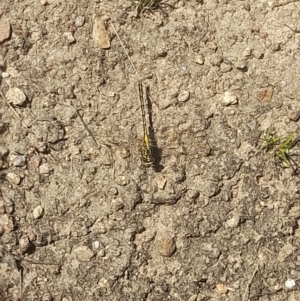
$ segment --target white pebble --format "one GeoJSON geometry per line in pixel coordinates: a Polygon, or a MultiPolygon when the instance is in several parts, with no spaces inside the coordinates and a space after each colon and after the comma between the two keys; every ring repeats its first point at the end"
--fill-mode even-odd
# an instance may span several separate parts
{"type": "Polygon", "coordinates": [[[285,285],[285,287],[289,289],[293,288],[296,284],[295,280],[291,279],[287,279],[289,280],[286,280],[285,285]]]}
{"type": "Polygon", "coordinates": [[[181,91],[178,96],[178,101],[180,102],[184,102],[188,100],[190,95],[191,94],[187,91],[181,91]]]}
{"type": "Polygon", "coordinates": [[[42,216],[44,211],[43,207],[39,206],[37,206],[33,211],[33,217],[36,219],[40,218],[42,216]]]}
{"type": "Polygon", "coordinates": [[[85,20],[84,16],[78,16],[75,20],[75,26],[78,27],[82,27],[84,24],[85,20]]]}
{"type": "Polygon", "coordinates": [[[63,35],[66,39],[69,45],[70,44],[71,44],[75,42],[76,40],[72,34],[71,32],[64,32],[63,35]]]}
{"type": "Polygon", "coordinates": [[[227,90],[224,94],[223,100],[223,104],[227,106],[230,105],[236,104],[238,102],[237,97],[230,92],[228,91],[227,90]]]}
{"type": "Polygon", "coordinates": [[[200,55],[196,56],[195,60],[195,64],[196,63],[200,65],[203,65],[205,61],[204,57],[201,53],[200,55]]]}
{"type": "Polygon", "coordinates": [[[93,241],[92,243],[93,249],[97,249],[95,250],[99,249],[100,245],[100,241],[93,241]]]}
{"type": "Polygon", "coordinates": [[[11,75],[10,74],[6,72],[2,72],[1,77],[2,75],[3,80],[5,78],[7,78],[11,75]]]}
{"type": "Polygon", "coordinates": [[[22,254],[26,252],[28,249],[30,245],[30,243],[29,239],[27,235],[25,235],[21,237],[19,241],[19,249],[22,254]]]}
{"type": "Polygon", "coordinates": [[[27,97],[26,96],[24,92],[18,88],[14,87],[16,88],[12,88],[6,93],[6,97],[9,102],[12,103],[17,106],[21,106],[26,100],[27,97]]]}

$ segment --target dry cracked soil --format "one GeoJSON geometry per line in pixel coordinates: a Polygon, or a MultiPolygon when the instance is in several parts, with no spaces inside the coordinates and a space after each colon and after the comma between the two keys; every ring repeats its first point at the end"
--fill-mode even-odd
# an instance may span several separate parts
{"type": "Polygon", "coordinates": [[[300,44],[299,1],[283,0],[161,0],[87,0],[0,0],[0,300],[76,301],[80,300],[173,301],[285,301],[300,301],[300,273],[299,137],[300,98],[299,91],[300,44]],[[142,163],[153,159],[152,167],[142,163]]]}

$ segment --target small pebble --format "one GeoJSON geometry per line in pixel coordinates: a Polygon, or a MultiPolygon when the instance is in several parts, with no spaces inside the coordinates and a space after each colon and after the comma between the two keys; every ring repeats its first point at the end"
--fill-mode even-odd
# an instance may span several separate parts
{"type": "Polygon", "coordinates": [[[232,70],[232,66],[228,64],[222,62],[220,66],[220,69],[222,73],[226,73],[232,70]]]}
{"type": "Polygon", "coordinates": [[[224,94],[223,100],[223,104],[227,106],[230,105],[236,104],[238,102],[237,97],[230,92],[231,91],[226,91],[224,94]]]}
{"type": "Polygon", "coordinates": [[[251,56],[252,50],[248,47],[246,47],[242,54],[243,57],[245,58],[249,58],[251,56]]]}
{"type": "Polygon", "coordinates": [[[231,228],[235,228],[239,225],[240,221],[240,219],[239,215],[234,215],[231,219],[227,220],[226,225],[226,226],[231,228]]]}
{"type": "Polygon", "coordinates": [[[35,219],[39,219],[43,214],[44,210],[42,206],[37,206],[33,211],[33,216],[35,219]]]}
{"type": "Polygon", "coordinates": [[[179,102],[184,102],[188,100],[190,95],[191,94],[187,91],[181,91],[178,96],[177,98],[179,102]]]}
{"type": "Polygon", "coordinates": [[[93,249],[97,250],[98,248],[99,250],[100,245],[100,241],[96,240],[98,241],[93,241],[92,244],[93,249]]]}
{"type": "Polygon", "coordinates": [[[48,4],[48,0],[41,0],[41,2],[40,2],[42,6],[46,6],[48,4]]]}
{"type": "Polygon", "coordinates": [[[86,262],[90,261],[90,259],[94,256],[94,252],[89,248],[86,246],[80,246],[75,249],[74,248],[74,253],[76,256],[77,260],[81,261],[82,262],[86,262]]]}
{"type": "Polygon", "coordinates": [[[75,20],[75,26],[78,27],[82,27],[84,24],[85,20],[84,16],[78,16],[75,20]]]}
{"type": "Polygon", "coordinates": [[[9,102],[16,106],[20,106],[23,105],[26,100],[27,97],[26,96],[22,90],[16,87],[14,88],[9,89],[7,93],[6,92],[6,97],[9,102]]]}
{"type": "Polygon", "coordinates": [[[129,179],[122,175],[119,176],[115,178],[115,183],[120,186],[125,186],[129,184],[129,179]]]}
{"type": "Polygon", "coordinates": [[[220,55],[214,54],[212,56],[211,54],[210,61],[211,65],[214,66],[220,66],[221,63],[223,59],[220,55]]]}
{"type": "Polygon", "coordinates": [[[26,156],[22,155],[12,155],[14,154],[10,155],[10,160],[11,164],[17,167],[21,167],[25,165],[26,163],[26,156]]]}
{"type": "Polygon", "coordinates": [[[2,15],[2,17],[0,19],[0,43],[4,42],[6,40],[10,37],[11,33],[11,28],[9,20],[2,15]]]}
{"type": "Polygon", "coordinates": [[[281,49],[281,43],[275,43],[273,44],[272,45],[272,51],[275,52],[282,50],[281,49]]]}
{"type": "Polygon", "coordinates": [[[94,43],[94,47],[96,48],[105,49],[110,48],[110,42],[108,34],[106,29],[104,23],[100,17],[96,16],[94,19],[94,23],[93,28],[92,35],[94,43]]]}
{"type": "Polygon", "coordinates": [[[27,251],[30,246],[30,242],[28,237],[29,236],[25,235],[21,237],[19,241],[19,249],[22,254],[23,254],[27,251]]]}
{"type": "Polygon", "coordinates": [[[220,250],[218,248],[214,247],[215,248],[212,248],[211,252],[211,256],[215,259],[219,258],[221,254],[220,250]]]}
{"type": "Polygon", "coordinates": [[[39,173],[46,176],[49,176],[51,169],[48,163],[44,163],[40,165],[39,168],[39,173]]]}
{"type": "Polygon", "coordinates": [[[277,260],[280,262],[284,262],[286,258],[287,258],[291,255],[292,255],[295,250],[295,247],[288,243],[286,245],[281,248],[277,257],[277,260]]]}
{"type": "Polygon", "coordinates": [[[220,283],[216,285],[216,287],[219,293],[222,294],[226,294],[228,291],[228,289],[226,285],[221,283],[220,283]]]}
{"type": "Polygon", "coordinates": [[[63,37],[65,37],[67,41],[68,44],[71,44],[75,42],[76,40],[71,32],[64,32],[63,35],[63,37]]]}
{"type": "Polygon", "coordinates": [[[157,48],[156,56],[159,57],[166,57],[167,55],[167,51],[165,49],[161,48],[159,48],[158,50],[157,48]]]}
{"type": "Polygon", "coordinates": [[[195,190],[193,190],[189,189],[187,192],[187,196],[189,199],[193,199],[193,200],[199,197],[199,191],[195,190]]]}
{"type": "Polygon", "coordinates": [[[7,78],[11,75],[10,74],[6,72],[2,72],[1,76],[2,76],[3,79],[7,78]]]}
{"type": "Polygon", "coordinates": [[[296,284],[295,280],[291,279],[287,279],[289,280],[286,280],[285,285],[286,288],[291,289],[296,285],[296,284]]]}
{"type": "Polygon", "coordinates": [[[259,59],[263,58],[264,55],[263,52],[262,52],[258,50],[254,50],[252,53],[255,58],[259,59]]]}
{"type": "Polygon", "coordinates": [[[37,155],[35,154],[31,156],[28,162],[29,169],[30,168],[32,168],[37,170],[41,162],[41,158],[37,155]]]}
{"type": "Polygon", "coordinates": [[[175,240],[172,238],[164,238],[160,240],[158,246],[158,250],[161,255],[165,257],[170,257],[175,252],[176,248],[175,240]]]}
{"type": "Polygon", "coordinates": [[[203,65],[205,61],[204,57],[201,53],[200,55],[197,55],[195,59],[195,63],[200,64],[198,65],[203,65]]]}
{"type": "Polygon", "coordinates": [[[99,250],[99,252],[97,254],[98,257],[104,257],[106,255],[105,250],[106,249],[103,249],[99,250]]]}
{"type": "Polygon", "coordinates": [[[100,234],[105,234],[107,231],[106,227],[104,225],[100,225],[98,231],[100,234]]]}
{"type": "Polygon", "coordinates": [[[118,189],[115,187],[110,187],[108,191],[109,194],[112,195],[117,195],[118,193],[118,189]]]}
{"type": "Polygon", "coordinates": [[[297,122],[299,120],[300,116],[300,110],[296,111],[292,111],[288,112],[288,116],[291,121],[297,122]]]}
{"type": "Polygon", "coordinates": [[[208,48],[212,50],[217,50],[218,46],[215,42],[208,42],[207,45],[208,48]]]}
{"type": "Polygon", "coordinates": [[[163,190],[165,187],[167,180],[163,175],[159,175],[156,177],[156,181],[159,189],[163,190]]]}
{"type": "Polygon", "coordinates": [[[98,287],[102,288],[106,288],[109,287],[109,283],[108,279],[107,279],[104,277],[102,277],[98,282],[98,287]]]}
{"type": "Polygon", "coordinates": [[[82,71],[86,71],[88,68],[89,67],[85,64],[81,64],[80,67],[82,71]]]}
{"type": "Polygon", "coordinates": [[[245,70],[247,66],[247,61],[245,60],[238,60],[234,62],[234,65],[237,70],[245,70]]]}
{"type": "Polygon", "coordinates": [[[8,173],[6,176],[6,178],[10,183],[15,185],[19,185],[21,181],[21,179],[20,175],[18,175],[14,173],[8,173]]]}

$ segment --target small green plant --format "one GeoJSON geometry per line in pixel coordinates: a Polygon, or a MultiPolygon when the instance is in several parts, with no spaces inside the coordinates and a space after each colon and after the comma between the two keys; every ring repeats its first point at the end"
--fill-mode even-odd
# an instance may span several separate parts
{"type": "Polygon", "coordinates": [[[273,154],[275,158],[280,160],[284,165],[288,167],[292,167],[294,171],[299,168],[298,167],[296,163],[292,158],[290,152],[291,148],[293,148],[297,142],[299,138],[295,137],[295,133],[291,133],[286,137],[288,138],[282,138],[279,136],[271,132],[270,128],[268,128],[263,138],[264,144],[263,143],[262,149],[266,150],[267,152],[272,151],[273,154]]]}

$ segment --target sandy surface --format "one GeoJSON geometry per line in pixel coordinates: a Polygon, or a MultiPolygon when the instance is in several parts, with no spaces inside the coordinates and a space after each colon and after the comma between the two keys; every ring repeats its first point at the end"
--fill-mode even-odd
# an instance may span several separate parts
{"type": "MultiPolygon", "coordinates": [[[[95,300],[158,301],[174,300],[191,301],[223,300],[234,301],[300,300],[299,177],[291,168],[285,168],[272,154],[261,150],[264,134],[268,128],[281,137],[299,133],[300,100],[299,89],[300,46],[299,1],[227,1],[183,1],[172,0],[160,1],[150,10],[135,6],[139,1],[117,1],[2,0],[0,4],[0,119],[0,300],[85,301],[95,300]],[[139,80],[143,83],[144,97],[148,86],[150,95],[145,107],[155,167],[147,167],[142,164],[143,127],[138,90],[139,80]]],[[[298,161],[298,144],[291,151],[296,165],[298,161]]]]}

